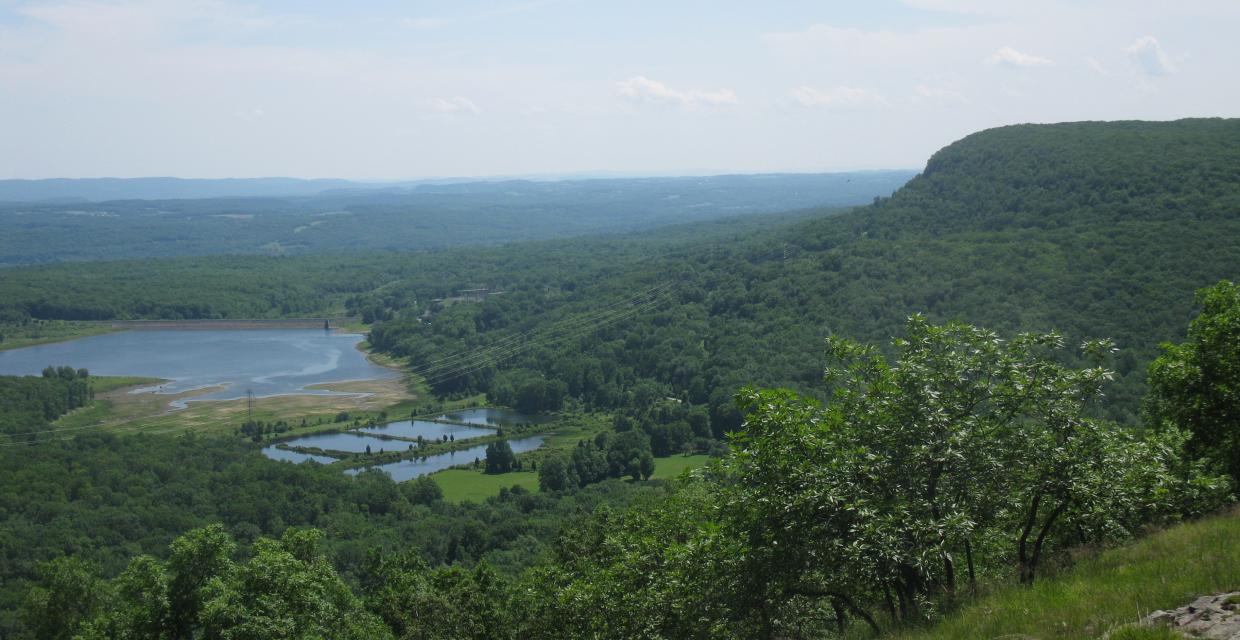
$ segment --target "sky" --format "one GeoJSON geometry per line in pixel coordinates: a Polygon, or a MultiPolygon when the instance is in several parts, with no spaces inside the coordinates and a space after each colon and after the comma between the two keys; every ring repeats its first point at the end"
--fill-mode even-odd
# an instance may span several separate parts
{"type": "Polygon", "coordinates": [[[920,168],[933,152],[970,133],[1007,123],[1240,116],[1240,0],[1106,0],[1011,2],[992,0],[743,1],[549,0],[354,2],[319,0],[236,2],[228,0],[0,1],[0,178],[181,176],[206,178],[276,176],[395,180],[456,176],[515,176],[605,172],[656,175],[920,168]]]}

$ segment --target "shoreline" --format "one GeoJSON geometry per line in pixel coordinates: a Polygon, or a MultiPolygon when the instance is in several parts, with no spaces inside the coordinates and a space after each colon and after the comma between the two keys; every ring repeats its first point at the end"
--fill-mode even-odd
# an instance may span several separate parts
{"type": "MultiPolygon", "coordinates": [[[[31,338],[18,335],[0,342],[0,351],[6,351],[70,341],[123,331],[162,330],[209,330],[322,329],[324,321],[328,322],[332,333],[365,335],[365,330],[360,330],[356,317],[320,317],[316,318],[245,319],[137,320],[61,320],[47,321],[58,329],[68,329],[55,334],[31,338]]],[[[373,364],[391,368],[396,367],[378,362],[373,364]]]]}
{"type": "Polygon", "coordinates": [[[351,324],[357,319],[345,317],[321,317],[317,318],[240,319],[197,319],[175,320],[118,320],[101,322],[114,330],[217,330],[240,329],[323,329],[326,322],[329,331],[345,333],[359,333],[355,331],[342,329],[342,325],[351,324]]]}

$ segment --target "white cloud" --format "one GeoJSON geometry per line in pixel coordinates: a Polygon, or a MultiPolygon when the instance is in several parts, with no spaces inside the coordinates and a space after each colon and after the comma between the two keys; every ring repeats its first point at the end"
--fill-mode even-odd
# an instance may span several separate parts
{"type": "Polygon", "coordinates": [[[952,89],[940,87],[934,87],[924,84],[915,86],[916,102],[925,103],[941,106],[957,106],[969,104],[970,100],[962,93],[952,89]]]}
{"type": "Polygon", "coordinates": [[[1135,40],[1125,51],[1132,63],[1141,71],[1147,75],[1154,76],[1169,75],[1175,73],[1177,69],[1161,46],[1158,40],[1152,36],[1144,36],[1135,40]]]}
{"type": "Polygon", "coordinates": [[[790,97],[803,107],[812,108],[845,109],[861,109],[887,105],[886,100],[879,94],[869,89],[841,86],[824,91],[805,86],[794,89],[789,93],[790,97]]]}
{"type": "Polygon", "coordinates": [[[430,110],[437,114],[444,115],[456,115],[460,114],[477,115],[482,112],[473,101],[468,98],[461,96],[455,96],[448,98],[434,98],[427,103],[430,110]]]}
{"type": "Polygon", "coordinates": [[[1085,57],[1083,59],[1089,68],[1100,75],[1110,75],[1110,71],[1096,59],[1091,57],[1085,57]]]}
{"type": "Polygon", "coordinates": [[[673,89],[662,83],[643,76],[635,76],[616,84],[616,91],[619,96],[640,102],[671,104],[691,108],[699,104],[714,105],[726,105],[738,103],[736,95],[731,89],[720,89],[711,91],[693,90],[688,91],[673,89]]]}
{"type": "Polygon", "coordinates": [[[1035,67],[1052,65],[1053,61],[1047,58],[1037,56],[1021,52],[1011,47],[1003,47],[998,50],[987,59],[987,63],[993,66],[1026,67],[1035,67]]]}

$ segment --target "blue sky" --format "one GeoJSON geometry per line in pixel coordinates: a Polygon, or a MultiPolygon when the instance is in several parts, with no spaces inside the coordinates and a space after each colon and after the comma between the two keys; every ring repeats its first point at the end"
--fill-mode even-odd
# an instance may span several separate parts
{"type": "Polygon", "coordinates": [[[656,174],[919,168],[933,151],[975,130],[1012,123],[1240,115],[1240,84],[1233,79],[1240,56],[1240,2],[1216,0],[1181,0],[1176,2],[924,0],[857,2],[611,2],[563,0],[472,2],[235,2],[226,0],[0,2],[0,178],[174,175],[188,177],[290,176],[371,179],[609,172],[656,174]]]}

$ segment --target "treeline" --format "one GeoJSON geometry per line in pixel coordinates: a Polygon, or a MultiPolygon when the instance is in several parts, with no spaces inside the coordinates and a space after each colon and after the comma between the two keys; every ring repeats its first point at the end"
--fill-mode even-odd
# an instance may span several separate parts
{"type": "MultiPolygon", "coordinates": [[[[1227,403],[1240,380],[1237,370],[1205,367],[1235,350],[1215,337],[1240,331],[1240,290],[1226,282],[1203,294],[1207,310],[1193,323],[1189,343],[1168,349],[1159,367],[1184,362],[1195,385],[1155,384],[1147,430],[1136,430],[1088,415],[1109,382],[1110,341],[1094,340],[1080,346],[1083,368],[1064,363],[1064,338],[1051,332],[1005,336],[960,323],[937,325],[915,316],[886,356],[873,346],[835,337],[828,344],[827,404],[786,390],[745,390],[737,400],[747,415],[727,457],[666,495],[652,495],[621,511],[598,507],[592,517],[564,529],[543,562],[512,576],[488,566],[432,568],[415,554],[371,550],[351,577],[332,569],[317,531],[287,529],[280,539],[259,539],[245,556],[220,525],[192,531],[172,543],[166,562],[142,555],[111,581],[82,559],[60,558],[38,565],[39,585],[28,592],[18,616],[37,637],[180,637],[471,638],[735,638],[840,637],[859,627],[874,633],[931,620],[987,583],[1012,579],[1032,584],[1045,563],[1069,547],[1125,541],[1147,526],[1172,523],[1211,511],[1231,500],[1235,478],[1219,475],[1218,461],[1240,454],[1233,439],[1213,440],[1218,423],[1181,423],[1164,412],[1199,405],[1204,397],[1227,403]]],[[[571,458],[603,469],[610,462],[593,454],[641,450],[642,432],[631,430],[577,447],[571,458]]]]}
{"type": "Polygon", "coordinates": [[[545,491],[573,490],[611,478],[630,477],[633,481],[649,479],[654,471],[654,463],[649,438],[639,431],[625,430],[614,434],[602,431],[592,440],[582,440],[568,455],[556,453],[547,456],[538,470],[540,488],[545,491]]]}
{"type": "Polygon", "coordinates": [[[418,252],[380,252],[283,257],[229,256],[59,264],[6,268],[0,283],[0,324],[50,320],[195,319],[302,317],[344,313],[372,321],[395,318],[394,310],[420,304],[450,306],[460,290],[485,286],[508,293],[574,286],[580,281],[595,281],[615,271],[616,265],[631,265],[706,241],[733,242],[772,224],[833,213],[815,210],[664,227],[658,234],[622,234],[567,241],[529,242],[500,247],[418,252]],[[561,271],[567,263],[581,270],[571,277],[561,271]]]}
{"type": "Polygon", "coordinates": [[[26,376],[0,376],[0,433],[8,437],[0,440],[0,444],[12,445],[17,443],[36,440],[41,432],[46,431],[53,420],[74,409],[84,406],[92,397],[89,372],[85,369],[75,369],[67,366],[49,367],[42,372],[42,377],[26,376]]]}

